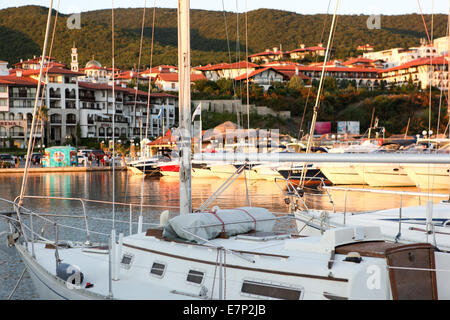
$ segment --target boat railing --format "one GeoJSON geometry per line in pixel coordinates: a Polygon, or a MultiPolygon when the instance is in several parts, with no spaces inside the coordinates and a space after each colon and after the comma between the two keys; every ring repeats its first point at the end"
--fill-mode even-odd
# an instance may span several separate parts
{"type": "MultiPolygon", "coordinates": [[[[373,189],[353,188],[347,187],[325,186],[322,188],[327,191],[330,196],[330,199],[332,199],[331,193],[328,191],[344,191],[344,207],[343,211],[344,219],[344,224],[346,223],[347,211],[348,197],[348,193],[351,192],[370,193],[381,194],[398,195],[400,199],[399,200],[399,216],[401,217],[402,212],[403,208],[403,196],[414,197],[419,197],[419,205],[422,198],[428,199],[433,198],[439,198],[450,199],[450,195],[448,194],[431,193],[423,192],[399,191],[393,190],[373,189]]],[[[351,213],[355,215],[359,213],[351,213]]],[[[334,207],[334,202],[332,206],[334,207]]]]}
{"type": "Polygon", "coordinates": [[[82,215],[72,215],[56,213],[45,213],[33,211],[23,206],[19,206],[17,197],[14,201],[0,198],[0,202],[9,203],[12,207],[12,211],[0,213],[0,217],[3,217],[12,222],[18,223],[22,229],[22,233],[25,241],[28,247],[28,238],[25,231],[31,236],[32,240],[37,237],[46,242],[54,242],[43,236],[44,227],[42,229],[41,234],[37,233],[33,224],[38,219],[45,224],[56,225],[66,229],[76,230],[85,234],[85,240],[84,244],[88,246],[91,245],[91,236],[94,235],[109,237],[110,233],[101,232],[97,231],[93,231],[89,224],[89,221],[97,221],[101,222],[127,224],[129,225],[129,234],[131,235],[133,231],[133,226],[137,225],[138,232],[141,232],[144,225],[149,226],[159,226],[159,224],[153,223],[147,223],[143,222],[143,208],[170,209],[178,209],[178,207],[172,206],[149,205],[136,203],[124,203],[99,200],[51,196],[24,196],[24,199],[54,200],[67,201],[75,201],[80,203],[82,210],[82,215]],[[109,218],[95,217],[88,214],[86,206],[89,203],[121,206],[129,209],[129,217],[128,221],[109,218]],[[82,219],[84,222],[83,227],[79,227],[68,225],[55,220],[59,218],[74,219],[82,219]],[[133,221],[133,215],[136,208],[140,208],[138,222],[133,221]],[[19,215],[25,216],[29,218],[28,225],[19,215]],[[17,219],[11,216],[17,213],[17,219]]]}

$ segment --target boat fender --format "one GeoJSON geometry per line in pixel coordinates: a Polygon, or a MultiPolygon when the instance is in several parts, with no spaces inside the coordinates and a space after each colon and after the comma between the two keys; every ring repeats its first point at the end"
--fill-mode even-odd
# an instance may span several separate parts
{"type": "Polygon", "coordinates": [[[220,210],[220,207],[218,206],[214,206],[211,211],[211,213],[215,214],[216,213],[220,210]]]}
{"type": "Polygon", "coordinates": [[[304,197],[304,193],[305,193],[304,189],[300,188],[297,188],[297,192],[300,197],[304,197]]]}
{"type": "Polygon", "coordinates": [[[71,283],[75,285],[79,285],[83,282],[84,276],[79,267],[70,264],[64,263],[59,263],[56,270],[57,276],[58,277],[63,280],[67,282],[71,283]]]}
{"type": "Polygon", "coordinates": [[[14,246],[15,243],[20,236],[19,233],[11,233],[7,235],[7,246],[10,247],[14,246]]]}
{"type": "Polygon", "coordinates": [[[357,263],[361,263],[362,259],[359,253],[357,252],[351,252],[349,253],[348,253],[344,261],[349,262],[357,263]]]}
{"type": "Polygon", "coordinates": [[[384,142],[385,141],[381,138],[379,138],[378,141],[378,146],[382,146],[384,142]]]}

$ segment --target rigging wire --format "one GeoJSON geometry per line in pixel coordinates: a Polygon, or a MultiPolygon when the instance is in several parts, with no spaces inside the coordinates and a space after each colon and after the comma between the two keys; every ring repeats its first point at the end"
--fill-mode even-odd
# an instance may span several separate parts
{"type": "MultiPolygon", "coordinates": [[[[430,60],[428,76],[429,86],[429,96],[428,119],[428,136],[431,142],[431,129],[432,101],[432,97],[433,69],[434,71],[433,62],[433,55],[430,51],[430,60]]],[[[426,33],[428,41],[428,45],[427,46],[431,48],[433,46],[434,28],[434,0],[432,0],[432,4],[431,27],[431,36],[423,13],[421,5],[420,0],[417,0],[418,5],[422,20],[426,33]]],[[[429,202],[431,197],[430,192],[433,193],[434,189],[430,183],[431,181],[431,166],[429,163],[427,167],[428,171],[427,179],[428,181],[428,200],[429,202]]],[[[430,154],[432,151],[430,149],[430,154]]]]}
{"type": "MultiPolygon", "coordinates": [[[[320,98],[321,92],[323,88],[325,75],[325,70],[330,51],[333,32],[335,29],[336,20],[338,7],[339,7],[339,0],[336,0],[336,5],[331,25],[330,32],[323,64],[322,69],[321,76],[319,84],[318,91],[314,108],[314,112],[309,135],[306,153],[310,153],[312,140],[314,135],[314,131],[318,113],[320,106],[320,98]]],[[[303,166],[301,181],[303,188],[304,186],[305,180],[308,163],[306,161],[303,166]]]]}
{"type": "MultiPolygon", "coordinates": [[[[44,56],[40,58],[44,61],[48,61],[46,63],[44,62],[43,66],[47,66],[45,70],[45,81],[43,82],[43,86],[41,92],[41,96],[39,105],[40,107],[38,113],[38,119],[41,119],[43,116],[43,103],[45,92],[49,82],[48,75],[49,64],[51,56],[52,56],[53,46],[56,30],[58,18],[58,15],[60,7],[60,0],[58,0],[56,13],[55,14],[55,18],[53,30],[51,39],[49,52],[48,55],[48,59],[44,56]]],[[[38,126],[36,126],[34,132],[30,132],[30,139],[33,139],[33,141],[30,154],[32,154],[34,150],[35,145],[37,138],[38,126]]],[[[43,118],[41,121],[41,149],[43,142],[44,135],[43,128],[43,118]]],[[[31,157],[27,156],[25,160],[29,167],[31,164],[31,157]]],[[[25,186],[28,182],[28,174],[25,177],[25,186]]]]}
{"type": "MultiPolygon", "coordinates": [[[[136,116],[137,100],[139,85],[139,77],[140,69],[142,54],[143,41],[144,29],[145,22],[146,8],[146,0],[144,0],[144,4],[142,18],[141,34],[140,39],[139,53],[137,70],[136,73],[136,82],[134,104],[134,127],[136,124],[136,116]]],[[[139,122],[140,126],[140,130],[142,131],[142,126],[141,121],[139,122]]],[[[142,115],[142,109],[141,111],[141,117],[142,115]]]]}
{"type": "MultiPolygon", "coordinates": [[[[155,27],[156,11],[156,0],[154,0],[153,8],[152,27],[151,47],[150,50],[150,73],[153,67],[153,62],[154,42],[155,27]]],[[[147,103],[147,107],[146,124],[145,139],[148,139],[149,118],[150,111],[151,93],[151,74],[149,77],[148,96],[147,103]]],[[[141,149],[141,153],[142,155],[142,151],[141,149]]]]}
{"type": "MultiPolygon", "coordinates": [[[[247,122],[247,150],[250,154],[250,145],[251,141],[250,136],[250,101],[249,82],[248,65],[249,67],[248,60],[248,15],[247,0],[245,0],[245,33],[246,55],[246,100],[247,122]]],[[[248,175],[249,183],[250,187],[247,187],[247,193],[248,205],[251,206],[252,195],[251,194],[251,174],[248,175]]],[[[255,143],[258,142],[256,138],[255,143]]]]}
{"type": "MultiPolygon", "coordinates": [[[[115,39],[114,16],[114,0],[112,0],[111,20],[112,28],[112,84],[113,106],[112,110],[113,114],[112,119],[112,142],[113,147],[112,160],[112,202],[115,203],[115,125],[116,109],[115,82],[115,39]]],[[[115,230],[115,206],[113,203],[112,210],[112,229],[115,230]]],[[[114,238],[113,241],[117,241],[114,238]]]]}
{"type": "MultiPolygon", "coordinates": [[[[229,38],[228,25],[227,18],[225,8],[224,0],[222,0],[222,8],[224,20],[226,37],[227,39],[227,47],[229,60],[229,64],[232,65],[232,60],[230,42],[229,38]]],[[[233,95],[235,98],[236,94],[236,83],[234,79],[232,79],[233,91],[233,95]]]]}
{"type": "MultiPolygon", "coordinates": [[[[41,61],[37,87],[34,105],[32,122],[31,126],[30,135],[34,132],[37,114],[37,109],[42,82],[44,63],[44,59],[46,55],[51,19],[53,7],[53,0],[50,0],[49,10],[47,19],[47,23],[46,28],[44,40],[43,51],[41,61]]],[[[27,176],[30,162],[28,159],[25,163],[24,175],[22,181],[19,203],[17,213],[20,221],[20,213],[19,215],[20,207],[22,206],[26,188],[27,176]]],[[[28,142],[27,155],[27,159],[31,158],[32,139],[31,136],[28,142]]]]}
{"type": "MultiPolygon", "coordinates": [[[[303,126],[305,115],[308,105],[312,89],[312,86],[308,88],[308,92],[307,97],[306,99],[303,113],[298,134],[298,142],[304,136],[302,134],[303,130],[303,126]]],[[[323,39],[324,37],[330,9],[332,0],[329,0],[327,10],[327,12],[325,16],[319,43],[323,43],[323,39]]],[[[316,64],[318,61],[319,56],[317,54],[316,59],[316,64]]]]}

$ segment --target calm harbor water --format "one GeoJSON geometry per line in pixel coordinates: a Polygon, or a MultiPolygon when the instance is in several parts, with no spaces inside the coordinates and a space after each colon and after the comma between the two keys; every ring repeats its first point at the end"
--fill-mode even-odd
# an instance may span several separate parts
{"type": "MultiPolygon", "coordinates": [[[[126,172],[116,172],[114,189],[112,181],[113,177],[111,172],[85,173],[30,174],[26,194],[36,196],[66,197],[96,200],[112,201],[114,192],[116,202],[136,204],[130,208],[133,225],[132,231],[136,232],[136,223],[141,209],[140,204],[162,206],[168,206],[171,216],[176,215],[179,198],[179,182],[177,178],[154,178],[131,175],[126,172]]],[[[107,233],[111,228],[111,222],[99,219],[110,219],[114,213],[116,221],[116,228],[127,236],[129,232],[130,206],[104,204],[95,202],[86,202],[87,215],[91,218],[89,224],[90,229],[107,233]]],[[[0,299],[6,299],[12,290],[24,267],[13,248],[6,248],[6,233],[9,229],[4,219],[0,219],[0,299]]],[[[287,213],[288,209],[281,191],[274,182],[257,180],[251,182],[249,190],[252,205],[266,208],[277,213],[287,213]]],[[[393,195],[352,192],[347,195],[347,211],[363,211],[384,209],[398,207],[400,203],[400,196],[393,195]]],[[[25,206],[41,213],[60,214],[78,216],[84,214],[80,201],[45,199],[30,199],[25,201],[25,206]]],[[[214,204],[224,208],[229,208],[247,205],[247,189],[244,180],[237,180],[218,199],[214,204]]],[[[194,179],[192,185],[193,208],[197,208],[226,181],[219,179],[194,179]]],[[[13,201],[20,192],[22,174],[5,174],[0,176],[0,198],[13,201]]],[[[27,273],[12,299],[39,299],[29,277],[27,273]]],[[[309,208],[332,210],[327,195],[315,195],[305,197],[309,208]]],[[[145,223],[159,223],[159,214],[164,208],[154,207],[142,207],[145,223]]],[[[338,211],[343,211],[344,207],[345,191],[333,191],[331,195],[338,211]]],[[[54,234],[48,223],[37,221],[34,226],[45,236],[52,239],[54,234]]],[[[71,239],[75,237],[83,241],[85,234],[71,230],[60,230],[61,239],[71,239]]],[[[426,199],[414,197],[402,197],[403,206],[411,206],[425,203],[426,199]]],[[[58,222],[84,228],[84,223],[82,219],[57,218],[58,222]]],[[[279,225],[279,230],[292,231],[290,222],[279,225]]],[[[104,242],[106,238],[100,235],[92,235],[91,240],[104,242]]],[[[10,211],[11,207],[0,201],[0,211],[10,211]]],[[[402,188],[406,191],[417,191],[417,188],[402,188]]]]}

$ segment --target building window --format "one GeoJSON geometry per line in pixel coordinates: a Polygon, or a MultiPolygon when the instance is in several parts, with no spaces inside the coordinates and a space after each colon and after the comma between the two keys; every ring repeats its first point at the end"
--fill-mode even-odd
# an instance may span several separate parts
{"type": "Polygon", "coordinates": [[[155,276],[161,278],[165,277],[164,276],[166,266],[164,263],[154,262],[151,269],[150,273],[155,276]]]}
{"type": "Polygon", "coordinates": [[[7,132],[6,127],[1,126],[0,129],[0,138],[7,138],[7,132]]]}
{"type": "Polygon", "coordinates": [[[5,86],[0,86],[0,92],[4,92],[2,93],[7,92],[7,87],[5,86]]]}
{"type": "Polygon", "coordinates": [[[8,106],[8,99],[0,99],[0,106],[8,106]]]}
{"type": "Polygon", "coordinates": [[[14,126],[9,129],[10,133],[10,136],[15,137],[23,137],[24,135],[24,128],[18,126],[14,126]]]}
{"type": "Polygon", "coordinates": [[[299,288],[291,287],[283,285],[279,285],[271,283],[267,283],[256,281],[244,280],[241,289],[241,293],[246,296],[258,298],[268,298],[288,300],[301,300],[303,290],[299,288]]]}

